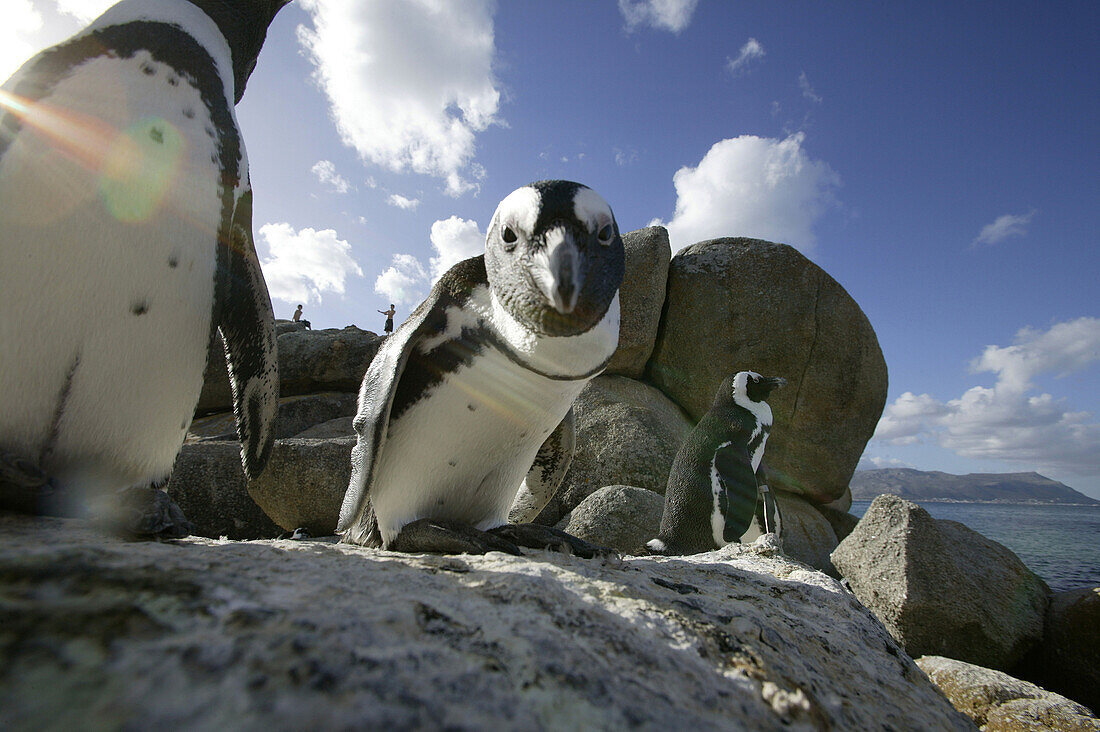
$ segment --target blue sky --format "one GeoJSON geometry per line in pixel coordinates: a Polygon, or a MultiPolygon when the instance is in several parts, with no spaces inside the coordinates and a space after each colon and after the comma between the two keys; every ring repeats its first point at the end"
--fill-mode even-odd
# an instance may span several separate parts
{"type": "MultiPolygon", "coordinates": [[[[484,228],[498,201],[521,184],[547,176],[579,180],[609,200],[624,232],[659,220],[669,227],[675,249],[718,234],[757,236],[794,245],[838,280],[864,309],[878,334],[890,371],[889,405],[863,466],[905,466],[958,473],[1036,470],[1100,499],[1100,257],[1096,247],[1100,223],[1100,5],[1094,2],[747,3],[671,0],[596,2],[297,0],[277,17],[238,114],[251,161],[258,246],[278,317],[288,317],[299,301],[316,327],[356,326],[379,331],[389,301],[406,316],[442,269],[482,248],[484,228]]],[[[63,38],[111,3],[101,0],[5,0],[7,22],[0,32],[0,77],[32,52],[63,38]]]]}

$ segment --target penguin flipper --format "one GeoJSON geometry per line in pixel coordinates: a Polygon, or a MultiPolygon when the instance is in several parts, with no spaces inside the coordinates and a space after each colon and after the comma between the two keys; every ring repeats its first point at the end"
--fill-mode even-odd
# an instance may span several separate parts
{"type": "Polygon", "coordinates": [[[714,465],[720,488],[718,498],[719,508],[724,520],[723,538],[727,543],[739,540],[749,527],[755,512],[758,496],[758,486],[747,448],[743,445],[728,444],[718,449],[715,454],[714,465]]]}
{"type": "Polygon", "coordinates": [[[392,334],[387,336],[366,371],[359,391],[357,412],[353,422],[358,439],[351,453],[351,477],[342,504],[336,532],[344,535],[344,542],[351,543],[375,542],[377,533],[376,520],[370,507],[369,493],[377,458],[384,445],[394,396],[413,348],[426,338],[442,335],[446,327],[445,307],[454,303],[458,292],[486,279],[482,255],[455,265],[436,282],[428,296],[392,334]]]}
{"type": "Polygon", "coordinates": [[[270,456],[275,434],[274,425],[278,410],[279,381],[273,310],[252,237],[252,192],[246,188],[236,204],[227,242],[220,242],[219,247],[227,251],[219,253],[220,283],[217,321],[225,347],[243,466],[246,475],[250,480],[262,472],[270,456]]]}
{"type": "Polygon", "coordinates": [[[512,524],[527,523],[534,520],[556,493],[572,462],[575,446],[575,424],[574,411],[571,407],[561,422],[546,439],[536,454],[534,461],[513,502],[509,512],[508,521],[512,524]]]}

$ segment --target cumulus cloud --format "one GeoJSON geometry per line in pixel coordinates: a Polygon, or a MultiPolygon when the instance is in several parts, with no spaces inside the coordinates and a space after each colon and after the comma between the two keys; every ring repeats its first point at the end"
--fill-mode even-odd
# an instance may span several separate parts
{"type": "Polygon", "coordinates": [[[4,12],[4,22],[0,24],[0,82],[4,81],[20,67],[39,48],[29,37],[43,28],[43,17],[30,0],[8,0],[4,12]]]}
{"type": "Polygon", "coordinates": [[[391,264],[375,281],[375,291],[388,297],[395,303],[412,304],[418,303],[427,293],[428,289],[451,267],[461,261],[484,252],[485,235],[475,221],[452,216],[447,219],[435,221],[431,226],[430,241],[435,255],[430,258],[428,268],[412,254],[395,254],[391,264]]]}
{"type": "Polygon", "coordinates": [[[430,259],[430,268],[433,283],[455,264],[463,260],[484,253],[485,235],[475,221],[452,216],[447,219],[434,222],[431,228],[430,240],[436,255],[430,259]]]}
{"type": "Polygon", "coordinates": [[[313,27],[298,26],[298,40],[315,67],[314,78],[328,98],[332,117],[343,142],[357,151],[362,160],[396,171],[407,171],[442,178],[448,194],[456,196],[475,188],[484,171],[474,164],[476,134],[496,122],[500,96],[492,71],[494,36],[491,0],[454,3],[437,0],[376,0],[350,3],[345,0],[303,0],[302,5],[311,15],[313,27]]]}
{"type": "Polygon", "coordinates": [[[1091,414],[1077,409],[1048,393],[1040,393],[1036,382],[1041,375],[1062,376],[1088,368],[1100,359],[1100,319],[1087,317],[1056,324],[1045,331],[1027,327],[1018,332],[1012,346],[988,346],[971,365],[972,372],[996,374],[993,387],[975,386],[958,398],[942,402],[927,394],[916,396],[908,391],[887,407],[873,439],[893,444],[908,444],[930,440],[964,457],[995,460],[1052,468],[1082,475],[1100,475],[1100,427],[1091,414]]]}
{"type": "Polygon", "coordinates": [[[631,33],[640,26],[650,26],[654,28],[679,33],[689,25],[698,0],[619,0],[618,5],[626,23],[626,30],[631,33]]]}
{"type": "Polygon", "coordinates": [[[745,73],[749,64],[754,61],[761,59],[765,56],[765,51],[763,46],[754,38],[750,38],[741,48],[737,59],[727,58],[727,68],[731,73],[738,74],[745,73]]]}
{"type": "Polygon", "coordinates": [[[786,243],[805,251],[812,250],[815,239],[811,228],[827,207],[835,204],[835,190],[840,184],[840,177],[824,162],[812,160],[803,149],[804,134],[800,132],[781,140],[747,135],[716,142],[696,167],[682,167],[673,177],[677,198],[674,216],[667,224],[673,249],[677,250],[701,240],[722,236],[750,236],[786,243]]]}
{"type": "Polygon", "coordinates": [[[334,191],[341,194],[346,193],[351,189],[351,184],[342,176],[336,172],[335,164],[328,160],[320,160],[311,168],[311,172],[320,182],[331,185],[334,191]]]}
{"type": "Polygon", "coordinates": [[[420,199],[410,198],[397,194],[391,194],[387,200],[390,205],[405,210],[414,210],[419,206],[420,199]]]}
{"type": "Polygon", "coordinates": [[[89,23],[115,4],[119,0],[57,0],[58,11],[74,18],[83,24],[89,23]]]}
{"type": "Polygon", "coordinates": [[[394,254],[391,266],[384,270],[376,279],[374,289],[376,293],[386,296],[392,302],[396,304],[411,304],[419,302],[424,297],[427,274],[423,266],[415,256],[408,254],[394,254]]]}
{"type": "Polygon", "coordinates": [[[259,257],[271,297],[290,303],[321,303],[323,293],[343,294],[348,275],[362,276],[363,272],[352,256],[350,243],[339,238],[333,229],[317,231],[311,228],[295,231],[288,223],[268,223],[259,229],[260,239],[269,255],[259,257]]]}
{"type": "Polygon", "coordinates": [[[867,470],[889,468],[916,468],[913,464],[894,458],[862,455],[857,465],[857,470],[867,470]]]}
{"type": "Polygon", "coordinates": [[[803,70],[798,78],[800,88],[804,97],[815,103],[820,103],[823,101],[821,96],[817,94],[811,85],[805,72],[803,70]]]}
{"type": "Polygon", "coordinates": [[[984,226],[977,237],[972,241],[972,246],[976,247],[982,245],[993,245],[1013,236],[1024,236],[1027,232],[1027,227],[1036,212],[1033,210],[1026,214],[1018,215],[1006,214],[998,217],[991,223],[984,226]]]}

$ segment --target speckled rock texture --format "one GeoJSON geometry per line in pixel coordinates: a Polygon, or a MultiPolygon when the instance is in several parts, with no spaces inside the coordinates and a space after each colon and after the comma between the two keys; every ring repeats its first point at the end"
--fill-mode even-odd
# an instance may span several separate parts
{"type": "MultiPolygon", "coordinates": [[[[278,415],[275,424],[275,435],[277,439],[293,437],[317,425],[345,416],[349,423],[355,413],[357,404],[357,394],[349,392],[322,392],[315,394],[310,394],[280,398],[278,415]]],[[[194,420],[189,428],[186,442],[205,440],[237,440],[235,417],[232,412],[208,415],[194,420]]]]}
{"type": "Polygon", "coordinates": [[[933,519],[922,507],[894,495],[879,495],[850,534],[831,555],[832,561],[860,601],[867,605],[912,656],[943,655],[990,668],[1009,669],[1042,637],[1044,617],[1050,592],[1045,582],[1028,569],[1012,551],[957,522],[933,519]]]}
{"type": "Polygon", "coordinates": [[[827,519],[810,503],[800,496],[780,491],[775,491],[775,496],[781,512],[781,540],[784,553],[788,556],[839,579],[839,575],[830,558],[831,552],[836,548],[838,541],[835,533],[827,519]]]}
{"type": "Polygon", "coordinates": [[[654,226],[626,233],[622,236],[625,252],[625,268],[623,284],[620,289],[620,309],[621,317],[618,347],[605,372],[636,378],[642,377],[652,352],[664,303],[667,277],[671,252],[667,231],[664,227],[654,226]]]}
{"type": "MultiPolygon", "coordinates": [[[[277,337],[280,377],[280,393],[282,397],[330,391],[357,393],[362,377],[382,342],[382,336],[347,325],[344,329],[307,330],[302,329],[282,331],[277,337]]],[[[215,334],[210,346],[203,387],[195,414],[199,416],[232,410],[232,400],[221,338],[215,334]]]]}
{"type": "Polygon", "coordinates": [[[314,536],[331,534],[335,529],[343,496],[350,479],[350,452],[355,443],[354,436],[316,439],[293,438],[276,440],[266,470],[253,481],[247,483],[240,464],[239,445],[235,442],[206,441],[185,445],[177,459],[167,491],[195,525],[195,534],[208,537],[227,536],[231,538],[271,538],[286,530],[305,528],[314,536]],[[257,509],[270,520],[258,519],[257,509]],[[244,500],[250,497],[256,508],[244,500]]]}
{"type": "Polygon", "coordinates": [[[925,656],[915,662],[946,695],[956,709],[970,717],[982,732],[1100,732],[1100,720],[1086,707],[1027,682],[1016,679],[1002,672],[943,657],[925,656]]]}
{"type": "Polygon", "coordinates": [[[592,493],[603,486],[621,484],[648,489],[663,495],[672,463],[683,440],[693,425],[678,406],[650,385],[621,376],[599,376],[589,382],[574,403],[576,426],[576,444],[573,462],[556,496],[536,521],[552,525],[592,493]]]}
{"type": "Polygon", "coordinates": [[[248,493],[241,463],[239,442],[234,441],[206,441],[184,445],[177,457],[166,491],[193,525],[193,533],[202,536],[216,538],[224,536],[233,539],[274,538],[284,531],[263,510],[248,493]]]}
{"type": "Polygon", "coordinates": [[[671,259],[664,314],[646,378],[698,420],[706,412],[723,377],[743,369],[788,379],[788,385],[769,398],[776,422],[766,449],[772,487],[803,495],[816,503],[828,503],[841,497],[884,408],[887,392],[887,368],[875,334],[862,309],[835,280],[792,247],[754,239],[728,238],[700,242],[681,251],[671,259]]]}
{"type": "Polygon", "coordinates": [[[1100,714],[1100,587],[1087,587],[1054,594],[1046,616],[1043,638],[1013,671],[1015,675],[1070,698],[1100,714]]]}
{"type": "Polygon", "coordinates": [[[614,485],[601,488],[587,497],[570,513],[568,520],[562,528],[569,533],[593,543],[631,555],[645,555],[644,543],[657,536],[664,508],[664,497],[650,490],[630,486],[614,485]]]}
{"type": "Polygon", "coordinates": [[[0,727],[8,729],[545,729],[960,730],[972,728],[861,605],[833,580],[780,558],[770,546],[735,547],[689,558],[636,558],[604,563],[540,551],[524,557],[403,555],[317,541],[230,542],[197,538],[162,544],[126,544],[94,533],[75,521],[0,517],[0,727]]]}

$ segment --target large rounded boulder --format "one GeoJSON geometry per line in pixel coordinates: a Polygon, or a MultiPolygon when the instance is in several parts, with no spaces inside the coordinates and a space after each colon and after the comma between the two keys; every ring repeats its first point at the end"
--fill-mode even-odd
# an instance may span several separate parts
{"type": "Polygon", "coordinates": [[[884,408],[887,394],[887,368],[876,336],[865,314],[839,283],[792,247],[755,239],[725,238],[701,242],[679,252],[670,262],[665,311],[647,373],[648,380],[698,420],[709,409],[721,380],[735,371],[748,370],[788,379],[787,387],[774,392],[769,400],[776,420],[766,449],[772,487],[803,495],[815,503],[827,503],[841,497],[884,408]]]}
{"type": "Polygon", "coordinates": [[[537,521],[552,524],[599,488],[610,485],[627,485],[650,490],[663,495],[673,459],[692,425],[679,407],[655,389],[641,382],[619,376],[598,376],[587,385],[574,403],[576,426],[576,445],[572,464],[557,494],[537,521]]]}
{"type": "Polygon", "coordinates": [[[619,294],[621,315],[618,347],[604,373],[639,378],[643,375],[654,346],[664,302],[667,277],[671,253],[667,230],[659,226],[652,226],[622,235],[625,255],[624,279],[619,294]]]}

